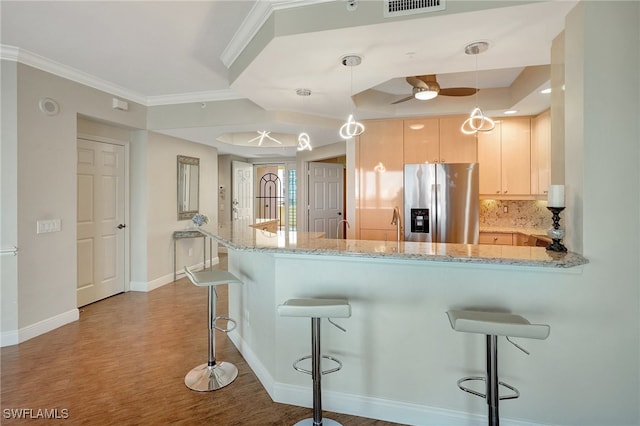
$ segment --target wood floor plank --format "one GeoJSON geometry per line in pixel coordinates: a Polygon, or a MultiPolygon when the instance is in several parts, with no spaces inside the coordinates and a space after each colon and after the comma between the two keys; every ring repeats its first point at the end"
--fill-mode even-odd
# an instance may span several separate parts
{"type": "MultiPolygon", "coordinates": [[[[0,423],[4,425],[32,424],[37,420],[10,418],[12,409],[31,417],[38,415],[38,410],[58,410],[57,414],[65,419],[42,421],[37,424],[98,425],[196,425],[207,424],[224,426],[243,425],[289,425],[312,415],[311,409],[273,402],[245,361],[225,334],[216,333],[216,358],[234,363],[239,369],[238,378],[231,385],[214,392],[195,392],[184,386],[184,376],[192,368],[206,361],[207,347],[207,289],[194,286],[184,278],[147,293],[133,292],[123,293],[81,308],[79,321],[64,326],[15,346],[0,348],[1,373],[0,378],[0,423]]],[[[346,425],[382,426],[395,424],[376,420],[333,413],[324,414],[346,425]]],[[[218,315],[226,314],[226,286],[219,286],[218,315]]],[[[226,267],[223,261],[218,267],[226,267]]]]}

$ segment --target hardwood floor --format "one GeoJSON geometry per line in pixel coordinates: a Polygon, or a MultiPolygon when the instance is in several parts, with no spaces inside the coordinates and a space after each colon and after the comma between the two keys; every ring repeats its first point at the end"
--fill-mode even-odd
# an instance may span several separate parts
{"type": "MultiPolygon", "coordinates": [[[[275,403],[270,398],[252,371],[225,334],[217,333],[216,342],[217,359],[233,362],[239,368],[239,375],[235,382],[217,392],[193,392],[184,385],[184,376],[194,366],[206,362],[207,346],[206,328],[207,308],[207,289],[196,287],[184,278],[148,293],[132,292],[124,293],[81,308],[80,320],[17,345],[0,349],[1,371],[1,405],[0,424],[32,424],[39,410],[57,410],[59,420],[40,421],[40,424],[107,425],[198,425],[207,423],[217,425],[289,425],[312,415],[311,409],[275,403]],[[16,410],[32,418],[24,419],[12,418],[11,410],[16,410]]],[[[341,414],[325,413],[326,417],[334,419],[345,425],[391,425],[391,423],[341,414]]],[[[226,286],[219,286],[218,315],[226,313],[226,286]]],[[[224,261],[216,267],[225,267],[224,261]]]]}

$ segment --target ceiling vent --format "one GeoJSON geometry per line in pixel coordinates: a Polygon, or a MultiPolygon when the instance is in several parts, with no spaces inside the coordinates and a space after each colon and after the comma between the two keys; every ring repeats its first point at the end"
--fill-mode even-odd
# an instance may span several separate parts
{"type": "Polygon", "coordinates": [[[385,0],[384,3],[385,8],[384,13],[384,18],[431,12],[445,10],[446,6],[446,0],[385,0]]]}

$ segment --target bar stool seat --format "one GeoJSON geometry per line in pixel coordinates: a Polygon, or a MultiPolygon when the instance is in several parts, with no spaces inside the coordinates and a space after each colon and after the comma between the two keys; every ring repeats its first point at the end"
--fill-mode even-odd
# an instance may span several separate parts
{"type": "Polygon", "coordinates": [[[452,328],[456,331],[490,335],[540,339],[546,339],[550,332],[550,326],[543,324],[532,324],[522,316],[506,313],[459,310],[451,310],[447,312],[452,328]]]}
{"type": "Polygon", "coordinates": [[[197,366],[188,372],[184,380],[186,386],[195,391],[213,391],[226,386],[235,380],[238,374],[238,368],[231,363],[217,360],[215,354],[215,330],[227,333],[233,330],[236,326],[235,320],[227,317],[216,316],[216,307],[217,295],[215,287],[219,285],[236,283],[242,284],[241,280],[231,273],[223,270],[214,270],[194,272],[185,266],[185,274],[194,285],[201,287],[208,287],[208,362],[197,366]],[[218,320],[227,321],[227,327],[223,328],[217,325],[218,320]]]}
{"type": "Polygon", "coordinates": [[[497,336],[505,336],[508,341],[522,351],[529,355],[527,351],[510,339],[510,337],[528,338],[541,340],[547,338],[550,332],[550,326],[545,324],[532,324],[522,316],[508,313],[467,310],[449,310],[447,313],[451,327],[456,331],[469,333],[484,334],[486,338],[486,376],[470,376],[459,379],[457,383],[461,390],[486,399],[488,406],[488,426],[499,426],[499,400],[519,398],[520,392],[514,387],[499,380],[498,375],[498,364],[497,357],[498,351],[497,336]],[[486,385],[486,393],[481,393],[462,384],[469,381],[484,381],[486,385]],[[510,390],[512,394],[500,395],[499,390],[500,386],[510,390]]]}
{"type": "Polygon", "coordinates": [[[348,318],[351,314],[350,305],[346,299],[290,299],[278,306],[278,311],[280,316],[293,317],[324,318],[348,318]]]}
{"type": "Polygon", "coordinates": [[[295,370],[312,375],[313,387],[313,417],[299,421],[293,426],[340,426],[340,423],[330,419],[323,419],[322,414],[321,389],[321,376],[338,371],[342,368],[342,363],[334,357],[321,354],[320,341],[320,324],[321,318],[327,318],[330,323],[343,331],[347,330],[332,322],[330,318],[347,318],[351,316],[351,308],[347,299],[324,299],[308,298],[306,299],[290,299],[278,306],[278,314],[283,317],[302,317],[311,318],[311,332],[312,354],[298,359],[292,364],[295,370]],[[337,363],[337,367],[321,371],[321,357],[337,363]],[[300,362],[310,358],[312,362],[312,370],[307,370],[298,366],[300,362]]]}

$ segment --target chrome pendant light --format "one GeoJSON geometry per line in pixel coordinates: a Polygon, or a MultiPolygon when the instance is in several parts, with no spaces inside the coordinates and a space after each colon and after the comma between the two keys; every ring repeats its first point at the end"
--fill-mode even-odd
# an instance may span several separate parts
{"type": "MultiPolygon", "coordinates": [[[[302,151],[306,150],[311,151],[312,149],[310,138],[309,134],[304,131],[298,134],[298,140],[297,151],[302,151]]],[[[302,101],[304,105],[304,98],[311,95],[311,90],[307,89],[301,89],[296,90],[297,95],[302,97],[302,101]]]]}
{"type": "MultiPolygon", "coordinates": [[[[346,122],[341,127],[339,133],[341,138],[346,139],[350,139],[363,133],[365,129],[363,124],[355,120],[353,114],[350,114],[346,122]]],[[[341,64],[350,67],[351,71],[350,78],[350,96],[353,92],[352,84],[353,80],[353,67],[359,65],[363,59],[359,56],[355,55],[346,55],[341,60],[341,64]]]]}
{"type": "Polygon", "coordinates": [[[469,135],[475,134],[478,132],[492,131],[495,127],[495,123],[491,118],[484,115],[478,104],[478,94],[479,90],[478,83],[478,74],[477,55],[486,51],[489,47],[489,43],[485,41],[479,41],[468,44],[465,48],[465,53],[476,57],[476,62],[475,66],[476,70],[476,91],[475,95],[476,99],[476,106],[472,111],[469,117],[463,123],[461,127],[462,133],[469,135]]]}

